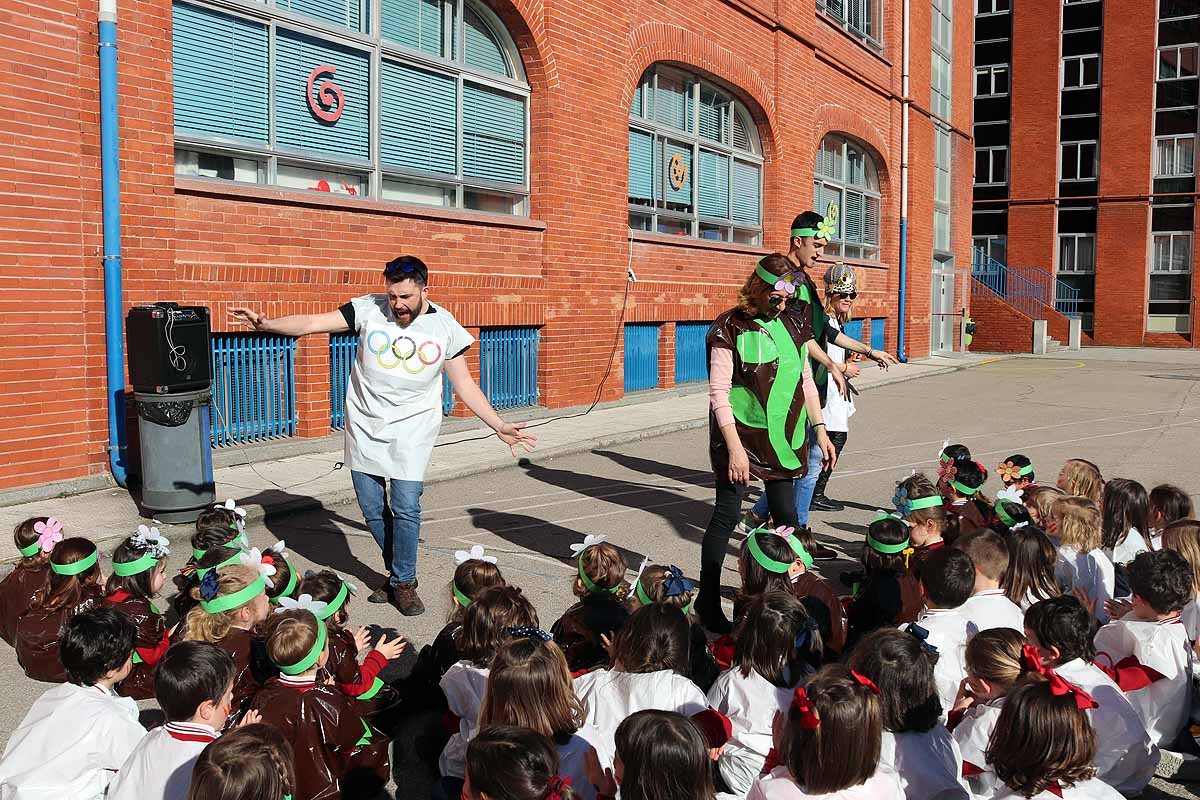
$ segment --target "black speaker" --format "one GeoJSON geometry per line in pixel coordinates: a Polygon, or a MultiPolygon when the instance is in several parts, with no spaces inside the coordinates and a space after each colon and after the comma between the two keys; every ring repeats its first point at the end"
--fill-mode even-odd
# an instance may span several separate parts
{"type": "Polygon", "coordinates": [[[165,394],[198,390],[210,387],[210,321],[208,308],[201,306],[182,306],[169,302],[160,302],[153,305],[131,307],[126,319],[126,337],[130,382],[135,392],[165,394]]]}

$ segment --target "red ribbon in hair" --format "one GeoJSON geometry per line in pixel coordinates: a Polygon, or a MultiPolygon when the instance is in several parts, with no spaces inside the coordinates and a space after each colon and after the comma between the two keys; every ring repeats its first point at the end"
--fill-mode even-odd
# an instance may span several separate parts
{"type": "Polygon", "coordinates": [[[558,775],[554,775],[548,783],[547,789],[546,800],[563,800],[563,788],[569,788],[571,784],[571,778],[558,775]]]}
{"type": "Polygon", "coordinates": [[[820,719],[816,714],[804,687],[801,686],[794,689],[793,704],[799,713],[799,720],[801,728],[810,730],[818,728],[820,724],[820,719]]]}
{"type": "Polygon", "coordinates": [[[861,685],[871,690],[874,695],[879,695],[880,691],[877,685],[869,678],[853,670],[851,672],[852,677],[861,685]]]}
{"type": "Polygon", "coordinates": [[[1022,649],[1022,656],[1025,668],[1029,671],[1035,672],[1046,678],[1052,695],[1058,697],[1072,695],[1078,709],[1085,710],[1098,707],[1098,704],[1093,697],[1081,688],[1067,681],[1051,669],[1043,665],[1038,656],[1037,649],[1030,645],[1024,645],[1022,649]]]}

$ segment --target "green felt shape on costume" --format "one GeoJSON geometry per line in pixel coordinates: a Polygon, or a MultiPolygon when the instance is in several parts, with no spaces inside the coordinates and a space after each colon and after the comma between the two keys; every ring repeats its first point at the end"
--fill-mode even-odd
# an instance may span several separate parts
{"type": "Polygon", "coordinates": [[[768,321],[756,320],[757,324],[770,335],[779,352],[777,371],[768,396],[766,408],[768,437],[782,468],[789,470],[799,469],[802,465],[795,451],[791,446],[786,431],[786,420],[800,384],[806,344],[797,349],[788,329],[779,318],[768,321]]]}
{"type": "Polygon", "coordinates": [[[759,331],[747,331],[738,335],[735,344],[742,362],[748,364],[762,364],[776,361],[779,357],[778,348],[769,336],[759,331]]]}
{"type": "Polygon", "coordinates": [[[735,386],[730,389],[729,399],[736,420],[746,426],[753,428],[764,429],[768,427],[767,423],[766,412],[758,399],[749,388],[741,386],[735,386]]]}

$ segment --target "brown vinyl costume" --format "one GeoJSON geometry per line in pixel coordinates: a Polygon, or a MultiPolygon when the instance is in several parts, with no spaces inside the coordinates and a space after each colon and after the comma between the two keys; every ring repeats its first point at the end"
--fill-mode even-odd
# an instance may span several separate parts
{"type": "Polygon", "coordinates": [[[44,564],[39,567],[24,567],[18,564],[13,570],[0,584],[0,638],[13,645],[18,620],[30,608],[34,594],[45,585],[49,572],[48,565],[44,564]]]}
{"type": "Polygon", "coordinates": [[[133,666],[129,676],[118,685],[117,693],[137,700],[152,699],[155,695],[154,677],[158,659],[162,657],[170,643],[164,618],[147,599],[130,595],[122,591],[106,597],[103,602],[104,606],[124,613],[135,624],[136,632],[133,666]]]}
{"type": "Polygon", "coordinates": [[[81,588],[80,597],[75,604],[52,610],[41,608],[32,608],[18,620],[14,643],[18,661],[28,677],[40,681],[60,683],[66,682],[67,676],[59,658],[58,649],[61,632],[66,623],[76,615],[99,607],[102,600],[102,588],[95,584],[87,584],[81,588]]]}
{"type": "Polygon", "coordinates": [[[264,641],[251,631],[234,628],[224,637],[213,643],[233,656],[236,671],[234,680],[230,719],[226,726],[227,730],[239,721],[249,706],[256,693],[268,680],[278,674],[278,670],[271,663],[267,655],[264,641]]]}

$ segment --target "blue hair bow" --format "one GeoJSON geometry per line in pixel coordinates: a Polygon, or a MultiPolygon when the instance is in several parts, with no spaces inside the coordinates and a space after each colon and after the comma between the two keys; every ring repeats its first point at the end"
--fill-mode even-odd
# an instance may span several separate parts
{"type": "Polygon", "coordinates": [[[938,648],[928,642],[929,630],[915,623],[909,623],[905,629],[905,631],[916,638],[920,643],[922,648],[928,653],[935,656],[939,655],[938,648]]]}
{"type": "Polygon", "coordinates": [[[511,627],[506,629],[506,633],[511,636],[532,638],[547,642],[552,640],[552,635],[538,628],[530,626],[524,626],[522,627],[511,627]]]}
{"type": "Polygon", "coordinates": [[[694,585],[683,576],[683,571],[676,566],[672,565],[665,573],[664,578],[664,589],[666,597],[675,597],[690,591],[694,590],[694,585]]]}
{"type": "Polygon", "coordinates": [[[201,598],[207,602],[213,600],[219,592],[219,577],[216,570],[214,569],[207,572],[201,580],[199,585],[201,598]]]}
{"type": "Polygon", "coordinates": [[[812,617],[807,617],[803,626],[797,633],[794,642],[794,649],[799,650],[805,648],[811,641],[816,630],[816,624],[812,617]]]}

